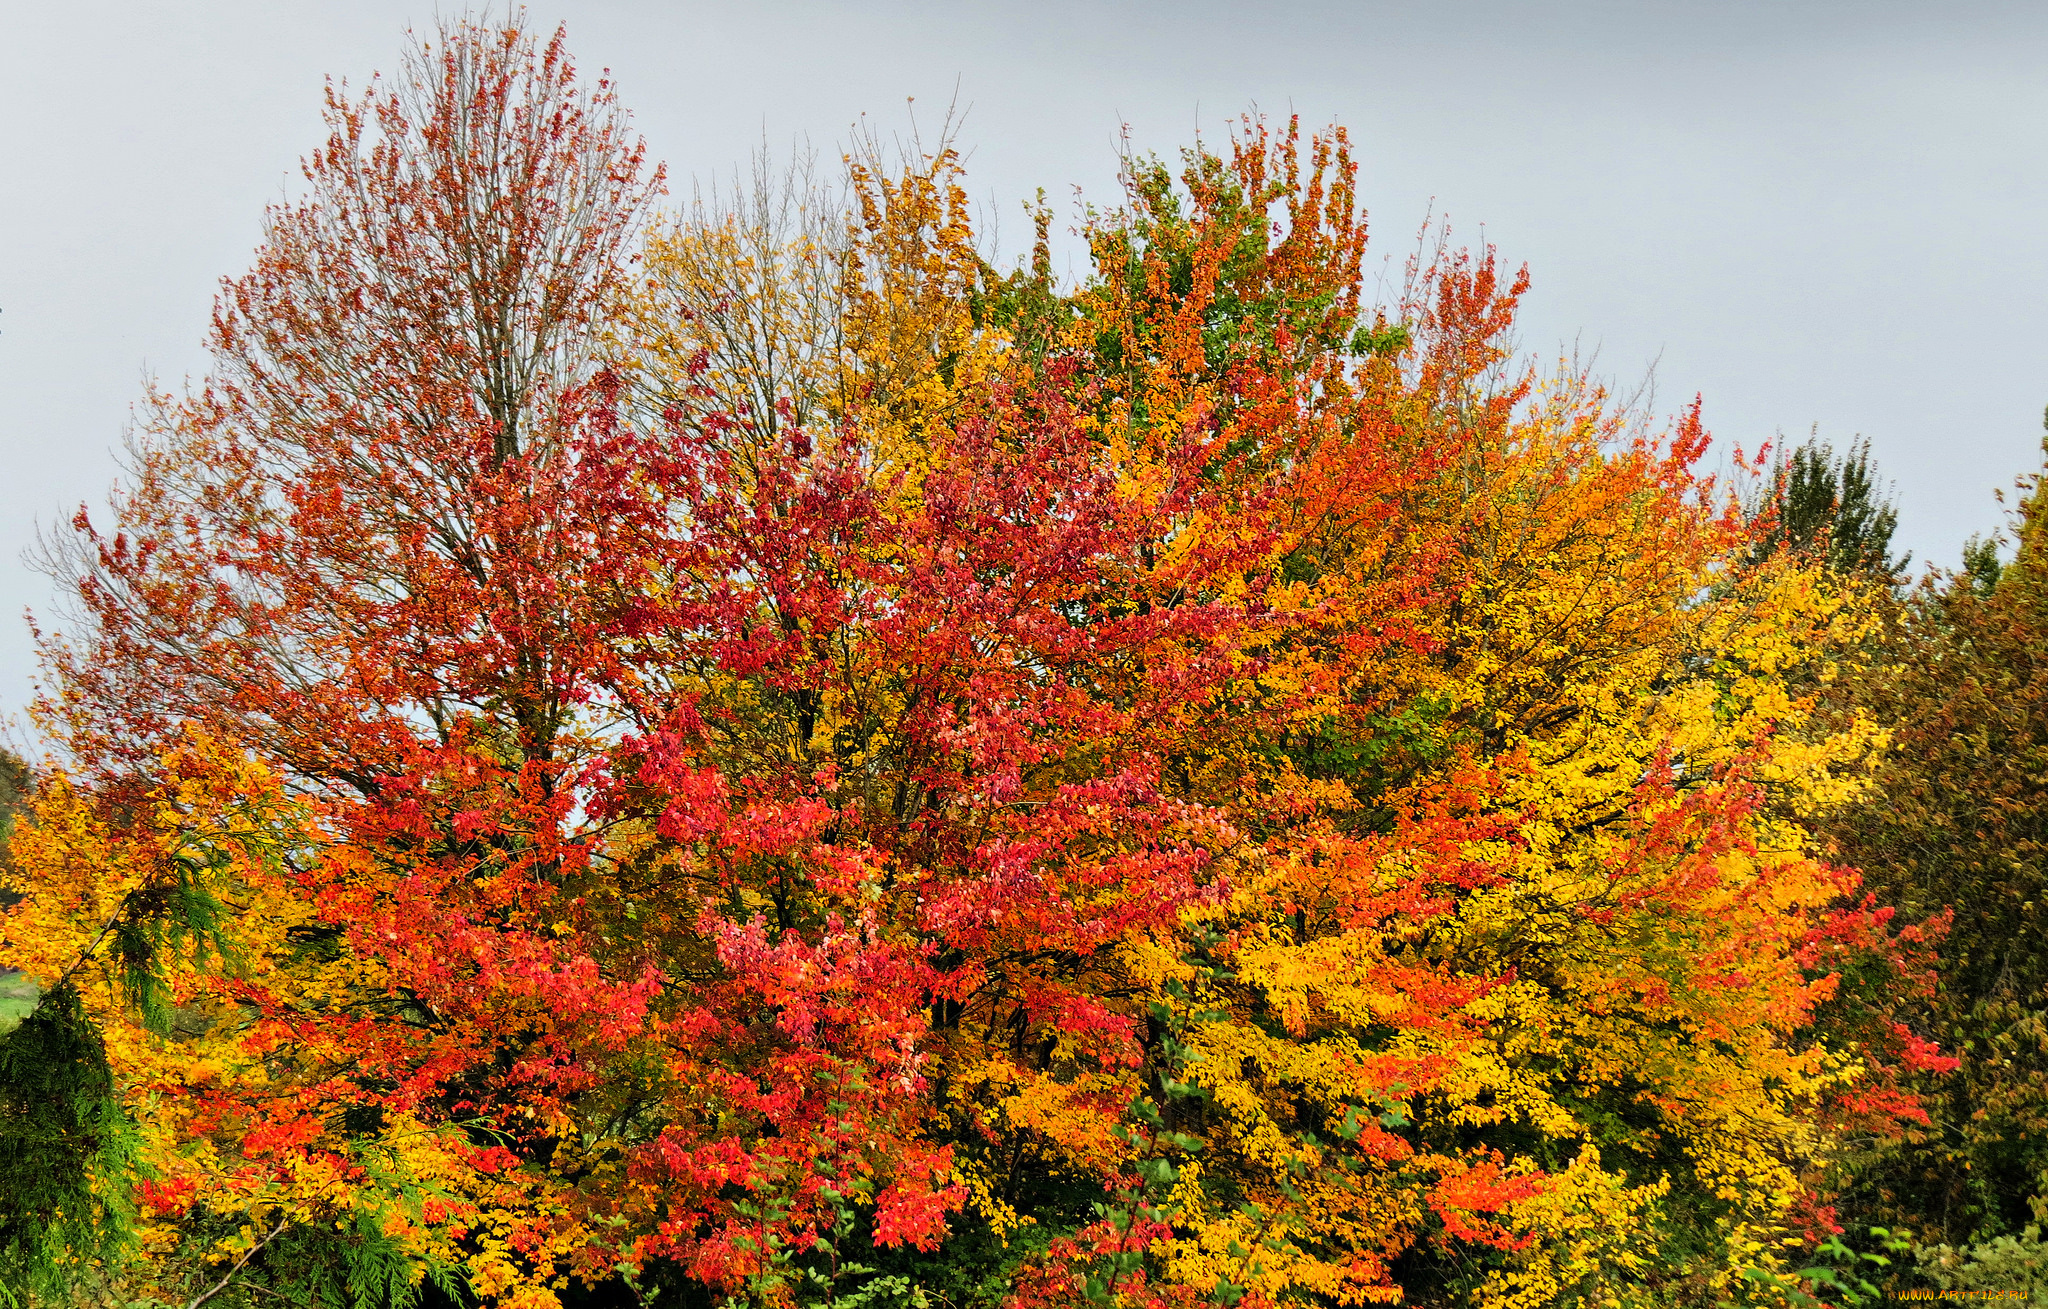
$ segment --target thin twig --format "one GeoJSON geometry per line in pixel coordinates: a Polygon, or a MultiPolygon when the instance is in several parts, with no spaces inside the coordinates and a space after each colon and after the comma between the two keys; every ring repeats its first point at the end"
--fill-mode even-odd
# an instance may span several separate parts
{"type": "Polygon", "coordinates": [[[288,1216],[281,1216],[275,1227],[240,1256],[220,1281],[188,1303],[184,1309],[195,1309],[227,1287],[231,1280],[249,1261],[256,1254],[282,1233],[288,1222],[288,1216]]]}
{"type": "Polygon", "coordinates": [[[118,925],[133,896],[133,891],[122,898],[115,911],[70,967],[66,969],[49,989],[53,991],[65,985],[78,970],[88,962],[103,940],[118,925]]]}

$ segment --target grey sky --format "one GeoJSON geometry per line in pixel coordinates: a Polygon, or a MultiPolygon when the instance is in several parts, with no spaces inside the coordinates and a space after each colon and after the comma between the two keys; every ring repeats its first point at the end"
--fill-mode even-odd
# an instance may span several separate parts
{"type": "MultiPolygon", "coordinates": [[[[1215,134],[1245,106],[1348,124],[1358,142],[1377,256],[1404,256],[1431,201],[1466,241],[1491,240],[1535,279],[1521,335],[1528,348],[1598,347],[1601,370],[1632,384],[1657,360],[1658,407],[1668,412],[1699,392],[1716,436],[1752,447],[1776,431],[1866,437],[1901,496],[1903,546],[1950,563],[1967,535],[1998,525],[1992,489],[2035,467],[2048,388],[2048,247],[2037,230],[2048,191],[2048,5],[1841,3],[1160,3],[728,3],[535,0],[536,25],[565,21],[585,72],[608,68],[678,188],[801,133],[828,151],[863,111],[884,130],[904,125],[906,96],[929,123],[959,91],[972,184],[1021,235],[1016,201],[1041,186],[1062,205],[1076,183],[1109,200],[1120,123],[1141,146],[1171,153],[1200,126],[1215,134]]],[[[246,266],[264,205],[290,187],[298,157],[318,143],[321,79],[394,67],[406,25],[431,23],[432,0],[178,0],[174,3],[0,0],[0,553],[0,714],[24,702],[32,660],[20,610],[48,611],[47,583],[12,562],[34,530],[105,494],[125,417],[147,370],[172,383],[203,365],[198,346],[216,279],[246,266]]]]}

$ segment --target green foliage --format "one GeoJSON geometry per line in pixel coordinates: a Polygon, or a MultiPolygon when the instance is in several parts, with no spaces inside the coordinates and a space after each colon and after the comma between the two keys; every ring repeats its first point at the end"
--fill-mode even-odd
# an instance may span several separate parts
{"type": "Polygon", "coordinates": [[[1381,324],[1373,327],[1360,327],[1353,336],[1350,345],[1352,353],[1387,357],[1399,357],[1411,344],[1411,334],[1406,326],[1399,324],[1381,324]]]}
{"type": "Polygon", "coordinates": [[[1889,550],[1898,519],[1889,488],[1881,485],[1871,460],[1867,440],[1858,440],[1840,454],[1815,433],[1775,461],[1768,482],[1752,496],[1746,510],[1764,528],[1753,554],[1759,560],[1781,550],[1815,556],[1839,573],[1871,573],[1893,582],[1902,577],[1911,555],[1893,558],[1889,550]]]}
{"type": "Polygon", "coordinates": [[[1919,1275],[1944,1292],[1991,1293],[2032,1305],[2048,1305],[2048,1244],[2043,1243],[2038,1225],[2029,1225],[2016,1235],[2007,1235],[1961,1249],[1945,1245],[1915,1248],[1919,1275]]]}
{"type": "Polygon", "coordinates": [[[1887,1297],[1882,1284],[1892,1282],[1902,1258],[1913,1250],[1910,1239],[1883,1227],[1869,1228],[1872,1249],[1856,1249],[1839,1235],[1831,1236],[1816,1249],[1817,1262],[1798,1274],[1811,1286],[1844,1306],[1858,1306],[1879,1303],[1887,1297]]]}
{"type": "Polygon", "coordinates": [[[854,1207],[838,1192],[826,1193],[837,1213],[832,1228],[815,1239],[815,1252],[823,1261],[802,1268],[796,1285],[800,1303],[832,1309],[923,1309],[929,1302],[925,1292],[907,1274],[882,1271],[870,1264],[847,1256],[843,1248],[851,1244],[862,1225],[854,1207]]]}
{"type": "Polygon", "coordinates": [[[1974,535],[1966,542],[1962,556],[1962,574],[1968,581],[1971,594],[1980,599],[1989,597],[1996,588],[2003,571],[2003,564],[1999,556],[1997,535],[1989,537],[1974,535]]]}
{"type": "Polygon", "coordinates": [[[1853,1309],[1885,1303],[1891,1298],[1887,1288],[1896,1287],[1915,1247],[1905,1234],[1881,1227],[1868,1228],[1868,1240],[1851,1243],[1840,1234],[1830,1236],[1814,1250],[1815,1263],[1788,1275],[1756,1266],[1743,1270],[1744,1281],[1782,1298],[1782,1302],[1806,1309],[1853,1309]]]}
{"type": "Polygon", "coordinates": [[[202,1296],[208,1309],[252,1309],[283,1303],[314,1309],[468,1309],[474,1302],[447,1268],[419,1261],[381,1229],[377,1214],[364,1210],[339,1229],[270,1219],[274,1229],[255,1231],[256,1247],[240,1267],[219,1263],[219,1244],[248,1226],[248,1215],[208,1213],[202,1206],[188,1214],[181,1228],[183,1240],[163,1265],[176,1270],[166,1281],[177,1288],[178,1299],[202,1296]]]}
{"type": "Polygon", "coordinates": [[[32,1013],[0,1041],[0,1305],[76,1303],[102,1270],[119,1262],[132,1243],[134,1209],[128,1188],[136,1181],[132,1132],[123,1114],[102,1043],[71,985],[55,988],[32,1013]]]}
{"type": "Polygon", "coordinates": [[[183,953],[198,963],[210,958],[225,970],[236,966],[233,943],[223,931],[226,911],[220,895],[233,859],[223,847],[196,844],[170,857],[168,875],[134,891],[123,906],[123,914],[111,926],[108,938],[124,998],[151,1031],[166,1032],[171,1021],[165,965],[168,957],[183,953]]]}

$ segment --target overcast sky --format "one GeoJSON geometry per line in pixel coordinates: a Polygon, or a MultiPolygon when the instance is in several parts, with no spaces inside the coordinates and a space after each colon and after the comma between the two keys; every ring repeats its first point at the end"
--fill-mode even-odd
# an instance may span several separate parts
{"type": "MultiPolygon", "coordinates": [[[[563,22],[584,71],[611,68],[651,147],[678,183],[726,172],[759,142],[805,136],[829,152],[861,113],[885,129],[936,117],[958,92],[973,186],[1019,236],[1018,201],[1034,191],[1112,199],[1118,130],[1165,154],[1250,106],[1352,129],[1378,257],[1404,257],[1432,204],[1464,241],[1488,240],[1534,276],[1521,336],[1529,350],[1598,349],[1600,370],[1632,385],[1654,365],[1662,412],[1703,394],[1709,428],[1752,449],[1775,432],[1866,438],[1899,494],[1904,547],[1950,564],[1966,536],[2000,523],[1992,491],[2037,466],[2048,379],[2048,247],[2038,230],[2048,192],[2048,4],[1842,2],[1256,3],[853,3],[540,0],[527,10],[537,27],[563,22]]],[[[49,608],[48,583],[14,561],[36,529],[105,494],[125,419],[147,373],[173,383],[204,365],[198,346],[217,279],[247,266],[265,204],[287,193],[300,156],[318,143],[322,80],[394,67],[407,26],[432,24],[432,0],[0,1],[0,631],[0,715],[24,703],[33,659],[20,611],[49,608]]]]}

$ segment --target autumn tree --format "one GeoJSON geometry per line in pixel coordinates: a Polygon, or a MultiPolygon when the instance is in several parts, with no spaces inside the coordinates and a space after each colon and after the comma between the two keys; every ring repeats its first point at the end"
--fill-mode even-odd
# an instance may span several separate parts
{"type": "Polygon", "coordinates": [[[1893,745],[1879,779],[1886,802],[1842,811],[1826,829],[1881,894],[1911,917],[1951,916],[1940,990],[1918,1006],[1917,1020],[1964,1058],[1960,1073],[1926,1086],[1934,1121],[1930,1131],[1872,1167],[1857,1195],[1864,1212],[1909,1225],[1928,1241],[1960,1246],[2018,1233],[2042,1220],[2048,1163],[2041,1152],[2044,1120],[2044,978],[2038,918],[2044,899],[2040,853],[2044,839],[2042,795],[2043,707],[2043,524],[2038,477],[2025,481],[2017,509],[2015,558],[2002,567],[1983,549],[1964,571],[1934,577],[1910,599],[1877,664],[1849,690],[1892,728],[1893,745]]]}
{"type": "MultiPolygon", "coordinates": [[[[189,729],[268,761],[283,785],[338,805],[280,829],[270,859],[313,880],[260,888],[306,910],[284,925],[297,966],[242,983],[175,974],[165,984],[203,1027],[236,1013],[229,1064],[181,1077],[183,1106],[248,1160],[195,1194],[169,1155],[157,1157],[162,1216],[197,1215],[182,1229],[203,1252],[222,1223],[283,1242],[247,1271],[293,1280],[332,1261],[285,1248],[298,1236],[388,1262],[381,1217],[415,1182],[368,1183],[363,1168],[451,1167],[481,1178],[500,1112],[532,1121],[533,1103],[503,1089],[562,1065],[553,1035],[516,1014],[565,1013],[580,986],[600,1024],[622,1000],[532,915],[534,893],[551,900],[563,874],[564,777],[587,764],[597,728],[598,615],[619,580],[604,571],[631,467],[624,436],[601,420],[608,385],[596,352],[655,188],[608,84],[580,84],[560,38],[454,24],[415,49],[396,81],[328,93],[329,140],[305,164],[305,196],[271,211],[255,269],[223,286],[209,340],[215,364],[200,388],[149,406],[125,491],[105,532],[83,514],[49,551],[86,621],[47,644],[52,679],[40,709],[107,815],[72,815],[42,830],[139,843],[136,898],[91,896],[79,912],[116,926],[159,912],[155,817],[184,804],[164,761],[189,729]],[[413,797],[421,790],[486,811],[507,804],[539,827],[519,838],[435,828],[413,797]],[[360,822],[370,865],[344,866],[307,854],[360,822]],[[323,1013],[346,1014],[368,1044],[313,1031],[323,1013]],[[377,1155],[387,1140],[413,1139],[444,1156],[377,1155]],[[513,995],[474,982],[509,976],[513,995]]],[[[502,1233],[468,1249],[471,1281],[488,1288],[502,1233]]],[[[176,1112],[150,1138],[159,1150],[198,1149],[176,1112]]],[[[204,898],[251,914],[252,873],[204,898]]],[[[399,1263],[399,1285],[415,1281],[436,1250],[399,1263]]],[[[259,938],[236,947],[252,963],[285,947],[259,938]]],[[[76,847],[41,856],[75,871],[76,847]]],[[[99,921],[75,945],[89,961],[99,921]]]]}
{"type": "MultiPolygon", "coordinates": [[[[1716,1296],[1771,1283],[1818,1157],[1813,1130],[1843,1066],[1809,1027],[1813,1005],[1840,981],[1830,950],[1889,952],[1879,928],[1840,905],[1855,876],[1820,863],[1805,827],[1819,808],[1853,797],[1876,729],[1868,719],[1830,725],[1796,689],[1855,639],[1863,617],[1797,561],[1721,587],[1750,541],[1737,505],[1693,469],[1706,444],[1694,419],[1661,438],[1582,377],[1517,367],[1503,343],[1524,285],[1485,260],[1419,265],[1399,317],[1362,321],[1354,291],[1358,244],[1341,137],[1308,151],[1251,131],[1227,156],[1192,150],[1178,179],[1161,164],[1132,168],[1128,216],[1096,235],[1098,285],[1082,293],[1103,351],[1111,431],[1132,444],[1198,421],[1243,461],[1218,467],[1263,526],[1265,612],[1228,720],[1181,768],[1241,834],[1224,860],[1229,898],[1183,915],[1191,933],[1134,950],[1154,984],[1153,1083],[1131,1132],[1148,1149],[1117,1224],[1093,1230],[1095,1282],[1144,1294],[1317,1294],[1345,1303],[1410,1294],[1518,1304],[1610,1295],[1641,1302],[1716,1296]]],[[[1933,1055],[1873,1046],[1863,1052],[1879,1067],[1933,1055]]]]}
{"type": "Polygon", "coordinates": [[[585,422],[602,384],[596,346],[626,280],[642,217],[656,189],[607,82],[583,90],[558,33],[544,44],[515,28],[489,32],[453,26],[414,50],[395,83],[328,91],[329,140],[305,164],[305,196],[271,211],[255,269],[223,285],[208,341],[214,363],[203,385],[185,397],[153,396],[138,435],[128,486],[106,532],[83,517],[48,544],[49,569],[75,590],[87,620],[77,647],[52,639],[53,683],[41,709],[82,765],[136,769],[178,721],[201,722],[266,750],[309,783],[370,794],[416,739],[448,743],[467,723],[537,761],[576,752],[573,677],[559,664],[582,605],[602,582],[566,561],[601,515],[568,506],[601,490],[605,447],[585,422]],[[379,642],[406,658],[366,662],[358,652],[379,642]]]}

